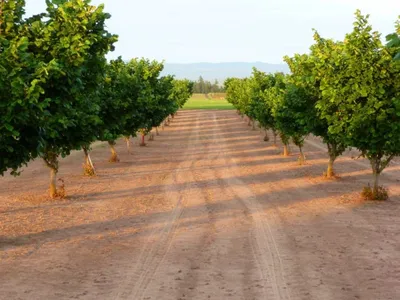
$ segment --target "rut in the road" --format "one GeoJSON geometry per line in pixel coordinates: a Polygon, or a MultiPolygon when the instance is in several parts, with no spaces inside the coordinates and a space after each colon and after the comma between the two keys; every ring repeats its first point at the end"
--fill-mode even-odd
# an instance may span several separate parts
{"type": "Polygon", "coordinates": [[[223,134],[215,113],[210,113],[206,120],[207,124],[197,118],[188,124],[190,131],[186,152],[181,155],[192,158],[179,164],[166,183],[166,198],[179,197],[185,201],[178,201],[165,225],[154,230],[147,242],[142,247],[142,251],[134,268],[119,292],[117,299],[200,299],[207,296],[221,299],[228,296],[235,296],[247,299],[290,299],[285,280],[279,249],[265,215],[259,207],[256,196],[237,178],[235,161],[226,156],[227,147],[217,134],[223,134]],[[202,235],[209,237],[203,245],[197,245],[201,251],[190,248],[192,252],[186,253],[176,259],[170,250],[180,244],[188,246],[190,237],[186,236],[185,229],[181,227],[181,216],[192,218],[191,211],[184,212],[185,207],[196,206],[198,211],[208,212],[200,217],[206,219],[210,226],[204,227],[202,235]],[[175,260],[177,265],[184,261],[190,262],[190,266],[184,266],[179,270],[182,281],[177,285],[170,282],[170,287],[176,291],[169,295],[156,289],[158,285],[164,286],[160,277],[169,277],[162,270],[174,269],[174,265],[169,262],[175,260]],[[175,190],[174,185],[182,185],[181,191],[177,193],[168,191],[168,186],[175,190]],[[200,128],[208,127],[209,135],[200,137],[200,128]],[[232,165],[228,168],[220,169],[211,168],[218,165],[232,165]],[[237,267],[241,270],[232,281],[231,277],[237,267]],[[232,232],[225,230],[232,225],[236,226],[236,230],[232,232]],[[230,201],[219,201],[221,196],[228,197],[230,201]],[[232,220],[227,221],[229,211],[236,211],[228,217],[232,220]],[[243,282],[239,289],[235,281],[243,282]],[[228,258],[220,253],[231,253],[228,258]],[[198,187],[196,182],[206,182],[198,187]],[[195,148],[197,155],[190,155],[195,148]],[[213,291],[208,291],[211,284],[213,291]],[[214,183],[209,186],[207,182],[214,183]]]}

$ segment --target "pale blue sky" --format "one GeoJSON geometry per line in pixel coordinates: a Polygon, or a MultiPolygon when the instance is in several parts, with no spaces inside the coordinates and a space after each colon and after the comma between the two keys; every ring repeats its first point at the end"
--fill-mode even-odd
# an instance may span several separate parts
{"type": "MultiPolygon", "coordinates": [[[[324,37],[343,39],[345,33],[351,31],[355,11],[358,7],[364,14],[370,14],[373,27],[384,35],[394,31],[394,23],[400,14],[400,0],[224,0],[91,0],[94,5],[104,3],[106,11],[112,14],[112,19],[108,23],[109,30],[119,35],[119,41],[116,46],[116,51],[109,56],[113,58],[120,55],[125,59],[136,57],[146,57],[151,59],[164,60],[171,63],[206,62],[250,62],[259,61],[273,63],[281,63],[284,55],[307,52],[312,42],[312,28],[317,29],[324,37]]],[[[45,0],[27,0],[27,15],[42,12],[45,8],[45,0]]]]}

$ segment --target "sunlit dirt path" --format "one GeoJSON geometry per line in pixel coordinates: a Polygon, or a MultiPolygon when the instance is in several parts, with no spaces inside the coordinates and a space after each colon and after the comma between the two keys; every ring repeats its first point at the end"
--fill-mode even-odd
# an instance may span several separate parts
{"type": "Polygon", "coordinates": [[[0,178],[0,299],[218,299],[316,299],[364,299],[377,300],[400,299],[400,165],[397,161],[383,174],[382,183],[391,189],[391,199],[383,203],[362,202],[358,192],[371,180],[367,161],[351,159],[354,153],[348,152],[336,163],[336,171],[341,177],[335,180],[326,180],[321,176],[327,162],[325,147],[315,138],[309,138],[306,145],[307,165],[298,166],[296,148],[290,157],[281,156],[280,149],[263,140],[263,132],[254,131],[233,111],[183,111],[146,147],[133,147],[133,156],[127,153],[121,140],[117,148],[122,162],[114,165],[107,163],[108,149],[101,143],[95,145],[92,155],[98,171],[96,179],[81,176],[82,155],[78,151],[62,161],[60,175],[66,183],[68,199],[55,202],[43,201],[47,184],[47,171],[40,161],[32,162],[19,178],[7,177],[0,178]]]}

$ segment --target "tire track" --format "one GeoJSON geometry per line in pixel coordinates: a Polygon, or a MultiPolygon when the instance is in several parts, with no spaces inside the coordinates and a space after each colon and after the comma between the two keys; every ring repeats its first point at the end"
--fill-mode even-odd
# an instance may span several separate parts
{"type": "MultiPolygon", "coordinates": [[[[128,272],[124,281],[120,286],[112,299],[131,299],[135,300],[144,298],[148,287],[153,277],[162,263],[172,244],[176,229],[179,227],[179,220],[182,215],[187,201],[187,197],[183,193],[179,193],[177,202],[168,218],[161,227],[157,227],[149,233],[149,237],[144,244],[133,268],[128,272]]],[[[164,185],[165,197],[172,200],[176,197],[176,192],[173,191],[173,187],[178,184],[178,173],[183,169],[187,168],[185,161],[180,163],[177,167],[167,178],[164,185]]],[[[192,129],[188,139],[196,132],[192,129]]],[[[188,143],[185,152],[189,152],[189,145],[188,143]]]]}
{"type": "MultiPolygon", "coordinates": [[[[211,262],[211,257],[204,258],[204,254],[206,250],[213,242],[215,238],[215,225],[216,219],[209,205],[210,201],[210,195],[204,188],[200,188],[201,196],[200,198],[198,194],[196,197],[204,200],[204,204],[208,220],[208,229],[206,233],[198,238],[201,242],[199,247],[188,259],[190,263],[190,274],[184,277],[178,288],[176,297],[181,300],[183,294],[190,299],[195,298],[199,277],[198,271],[203,264],[211,262]],[[188,291],[187,287],[191,287],[188,291]]],[[[196,184],[199,180],[200,175],[198,170],[202,168],[206,170],[209,168],[199,166],[199,163],[205,158],[210,161],[210,156],[215,155],[210,152],[209,145],[194,162],[193,160],[189,169],[192,171],[186,177],[190,176],[190,181],[194,183],[196,189],[200,189],[196,184]]],[[[200,140],[199,132],[200,124],[199,116],[197,115],[195,130],[195,144],[197,144],[200,140]]]]}
{"type": "MultiPolygon", "coordinates": [[[[242,260],[246,256],[242,250],[252,248],[246,232],[250,230],[252,222],[248,209],[226,186],[225,181],[221,179],[215,168],[210,167],[207,172],[195,172],[194,178],[198,181],[203,182],[202,191],[209,219],[212,224],[212,231],[215,236],[212,240],[209,236],[208,241],[213,240],[203,246],[199,257],[194,258],[195,261],[206,263],[209,267],[207,271],[207,276],[202,278],[208,285],[210,278],[213,278],[212,285],[214,286],[213,295],[209,294],[209,297],[217,297],[214,299],[224,299],[227,297],[235,295],[239,297],[237,293],[241,293],[241,299],[257,299],[258,293],[255,293],[254,286],[250,286],[253,282],[250,278],[254,268],[252,262],[248,259],[242,260]],[[229,253],[230,260],[235,261],[236,269],[239,265],[242,270],[240,274],[243,283],[241,291],[229,283],[230,275],[229,270],[234,270],[234,268],[225,269],[227,262],[227,257],[221,255],[221,251],[229,253]],[[227,222],[221,212],[232,214],[231,210],[237,212],[234,218],[237,229],[234,234],[229,235],[226,230],[227,222]],[[216,199],[222,196],[232,200],[227,202],[216,199]],[[209,181],[213,185],[208,185],[209,181]]],[[[213,122],[211,133],[205,143],[206,148],[205,151],[208,166],[220,165],[223,160],[222,165],[226,167],[226,161],[223,149],[219,144],[220,140],[216,135],[220,130],[215,112],[213,112],[211,118],[213,122]],[[214,151],[217,144],[220,151],[214,151]]],[[[201,298],[201,294],[205,292],[210,293],[210,291],[204,290],[197,294],[192,292],[187,295],[190,299],[201,298]]]]}
{"type": "Polygon", "coordinates": [[[178,220],[182,215],[184,207],[184,201],[181,197],[172,213],[169,221],[160,229],[156,229],[150,233],[151,235],[143,247],[132,276],[128,274],[129,280],[126,284],[124,290],[120,290],[115,299],[142,299],[152,278],[157,271],[158,268],[170,248],[176,228],[178,227],[178,220]],[[158,241],[154,242],[152,238],[159,236],[158,241]],[[132,289],[130,286],[131,282],[136,282],[132,289]]]}
{"type": "MultiPolygon", "coordinates": [[[[257,263],[262,279],[269,284],[267,288],[263,284],[264,299],[276,299],[289,300],[291,299],[286,282],[284,269],[280,252],[278,245],[276,241],[270,225],[272,218],[268,218],[263,211],[255,195],[237,175],[238,169],[236,159],[227,157],[233,167],[229,167],[226,171],[217,170],[218,177],[223,179],[226,183],[227,189],[231,191],[243,204],[247,209],[253,220],[255,226],[250,235],[251,246],[254,258],[257,263]],[[232,176],[233,173],[237,176],[232,176]]],[[[226,144],[222,143],[221,148],[226,149],[226,144]]],[[[222,126],[216,126],[219,128],[222,126]]]]}

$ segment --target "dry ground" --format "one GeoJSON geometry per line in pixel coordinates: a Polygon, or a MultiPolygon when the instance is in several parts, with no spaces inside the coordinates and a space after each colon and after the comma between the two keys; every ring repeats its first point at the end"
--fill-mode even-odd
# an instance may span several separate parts
{"type": "Polygon", "coordinates": [[[64,179],[69,197],[63,201],[44,201],[49,173],[40,161],[32,162],[20,178],[6,177],[0,179],[0,299],[153,299],[305,299],[345,299],[400,300],[400,166],[397,162],[384,173],[382,183],[391,189],[391,200],[379,203],[360,201],[359,192],[370,179],[370,170],[367,161],[351,159],[351,152],[340,158],[336,165],[340,179],[329,181],[321,177],[327,162],[326,151],[318,139],[309,139],[306,146],[308,164],[300,167],[296,162],[297,152],[287,158],[281,156],[278,148],[262,141],[262,133],[252,130],[232,111],[186,111],[180,113],[166,130],[145,148],[134,147],[134,155],[128,155],[122,140],[118,144],[121,162],[113,165],[106,162],[109,154],[105,144],[97,144],[92,155],[99,172],[98,178],[81,177],[82,154],[77,151],[62,162],[60,176],[64,179]]]}

